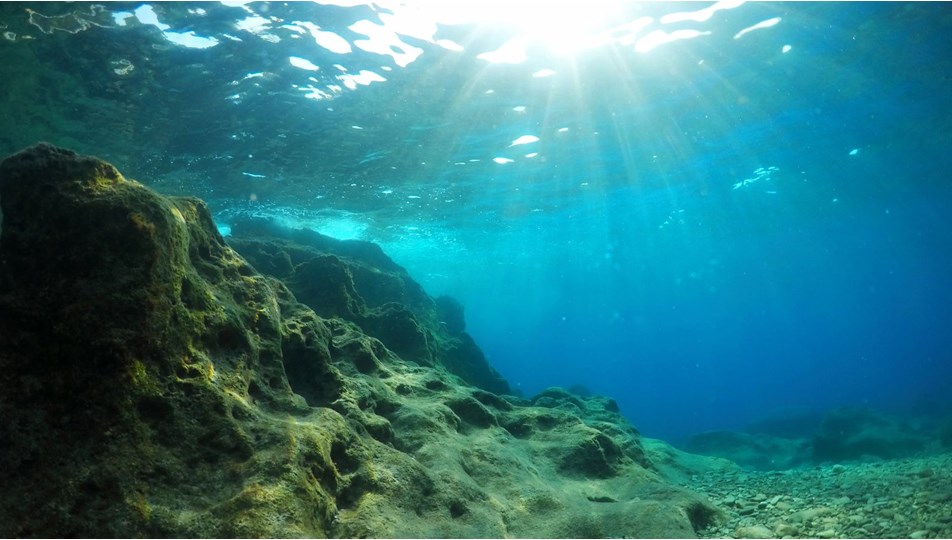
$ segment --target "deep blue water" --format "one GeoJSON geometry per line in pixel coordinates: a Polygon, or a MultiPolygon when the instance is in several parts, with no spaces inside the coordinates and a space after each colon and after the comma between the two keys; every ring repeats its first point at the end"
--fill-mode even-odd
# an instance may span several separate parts
{"type": "MultiPolygon", "coordinates": [[[[702,11],[711,4],[679,3],[620,4],[607,19],[550,20],[552,9],[508,7],[492,22],[420,25],[436,15],[434,3],[409,16],[406,6],[255,3],[246,5],[117,3],[87,13],[88,5],[52,3],[31,7],[47,16],[24,22],[23,9],[3,12],[8,35],[0,53],[37,62],[43,77],[74,76],[77,99],[93,100],[105,118],[132,119],[128,138],[90,134],[86,123],[48,125],[3,139],[7,152],[40,138],[99,155],[164,192],[193,194],[207,199],[224,231],[235,214],[265,215],[336,236],[377,241],[431,293],[455,295],[465,306],[469,330],[502,375],[528,396],[549,386],[579,385],[614,398],[645,435],[676,440],[701,430],[737,428],[771,414],[854,403],[895,411],[947,411],[952,380],[952,91],[952,11],[943,3],[749,3],[714,12],[709,19],[670,21],[671,14],[702,11]],[[525,44],[523,61],[496,64],[479,56],[513,40],[525,44]],[[647,49],[646,37],[659,30],[701,33],[647,49]],[[606,37],[603,43],[573,49],[575,31],[606,37]],[[379,28],[388,48],[375,52],[368,28],[379,28]],[[202,41],[179,44],[186,33],[215,41],[202,41]],[[81,65],[75,57],[85,50],[94,58],[81,65]],[[77,20],[93,22],[71,34],[77,20]],[[168,29],[150,25],[150,12],[168,29]]],[[[611,5],[578,3],[586,15],[611,5]]],[[[518,4],[487,3],[480,12],[518,4]]]]}

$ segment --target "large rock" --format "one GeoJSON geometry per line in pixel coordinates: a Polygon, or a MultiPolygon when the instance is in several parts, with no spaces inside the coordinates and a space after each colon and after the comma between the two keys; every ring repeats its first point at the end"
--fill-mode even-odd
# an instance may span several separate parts
{"type": "MultiPolygon", "coordinates": [[[[344,316],[320,316],[278,280],[260,274],[222,241],[204,205],[196,199],[163,197],[122,176],[110,164],[40,144],[0,163],[0,201],[4,217],[0,246],[0,522],[0,537],[436,537],[602,537],[607,536],[688,537],[713,520],[717,512],[703,499],[663,480],[633,430],[610,400],[549,390],[534,403],[476,388],[442,368],[443,357],[404,359],[394,351],[407,345],[396,334],[393,348],[344,316]]],[[[342,312],[371,303],[356,279],[309,284],[315,295],[342,312]]],[[[340,262],[312,257],[300,263],[352,271],[338,254],[340,262]]],[[[402,302],[376,297],[419,318],[411,296],[402,302]]]]}
{"type": "Polygon", "coordinates": [[[684,452],[660,440],[644,438],[641,442],[647,456],[655,469],[665,478],[680,485],[687,485],[695,477],[711,473],[716,474],[736,473],[742,470],[738,464],[728,459],[684,452]]]}
{"type": "Polygon", "coordinates": [[[842,407],[833,410],[826,414],[816,435],[813,439],[813,459],[817,462],[833,462],[862,459],[870,457],[884,459],[907,457],[925,450],[931,438],[899,420],[864,407],[842,407]]]}
{"type": "Polygon", "coordinates": [[[824,417],[824,412],[817,410],[804,410],[798,411],[794,410],[789,412],[775,414],[750,424],[746,427],[745,432],[753,434],[763,434],[786,439],[810,439],[817,433],[824,417]]]}
{"type": "MultiPolygon", "coordinates": [[[[369,451],[342,415],[330,409],[311,409],[289,388],[281,360],[284,349],[294,344],[289,327],[302,327],[330,342],[330,328],[294,307],[292,296],[278,283],[261,276],[223,244],[201,200],[162,198],[136,182],[126,180],[109,164],[42,144],[11,157],[0,165],[0,198],[5,222],[0,239],[0,413],[0,536],[308,536],[330,522],[347,486],[349,455],[369,451]],[[279,529],[273,521],[280,506],[286,514],[286,526],[279,529]]],[[[340,400],[342,385],[331,364],[330,348],[315,345],[309,361],[325,374],[324,401],[340,400]]]]}
{"type": "Polygon", "coordinates": [[[366,333],[381,340],[402,357],[426,365],[439,365],[471,384],[495,393],[510,393],[509,385],[489,364],[472,338],[466,333],[461,306],[450,297],[430,298],[402,267],[393,262],[377,245],[364,241],[335,239],[313,231],[288,229],[265,220],[243,219],[233,222],[229,244],[259,270],[285,282],[298,299],[325,317],[339,317],[355,323],[366,333]]]}
{"type": "Polygon", "coordinates": [[[757,470],[780,470],[793,468],[810,462],[811,448],[809,439],[788,439],[760,433],[756,434],[730,431],[710,431],[694,435],[688,440],[684,448],[689,452],[728,459],[746,468],[757,470]]]}
{"type": "Polygon", "coordinates": [[[839,407],[823,413],[811,412],[774,417],[749,426],[747,432],[715,431],[694,435],[687,442],[685,449],[691,452],[730,459],[746,468],[758,470],[788,469],[818,463],[878,459],[902,458],[936,451],[942,440],[942,432],[929,424],[915,427],[898,419],[864,407],[839,407]]]}

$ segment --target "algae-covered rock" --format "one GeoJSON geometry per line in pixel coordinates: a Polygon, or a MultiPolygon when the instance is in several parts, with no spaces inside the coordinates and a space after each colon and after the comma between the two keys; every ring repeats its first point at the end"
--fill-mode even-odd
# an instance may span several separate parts
{"type": "MultiPolygon", "coordinates": [[[[310,536],[330,522],[340,488],[346,481],[333,459],[333,445],[353,445],[353,429],[334,411],[310,409],[288,386],[280,356],[288,342],[281,329],[303,314],[282,312],[281,285],[259,275],[222,242],[201,200],[163,197],[120,175],[112,165],[42,144],[6,159],[0,167],[0,199],[5,213],[0,248],[0,441],[0,536],[310,536]],[[280,465],[290,458],[301,464],[296,470],[280,465]],[[279,507],[288,523],[279,523],[279,507]]],[[[319,321],[300,318],[297,323],[321,332],[319,321]]],[[[331,372],[329,355],[309,359],[331,372]]]]}
{"type": "Polygon", "coordinates": [[[648,458],[656,470],[665,478],[684,486],[691,478],[710,473],[718,474],[733,473],[741,470],[738,464],[725,458],[688,453],[680,450],[660,440],[646,438],[641,441],[648,458]]]}
{"type": "Polygon", "coordinates": [[[465,330],[462,305],[450,297],[430,298],[413,279],[374,244],[355,240],[337,240],[313,231],[288,229],[262,219],[238,219],[233,224],[229,243],[258,269],[285,282],[298,299],[324,317],[340,317],[355,323],[366,333],[379,339],[402,357],[426,365],[440,365],[469,383],[495,393],[510,393],[509,385],[487,362],[482,352],[465,330]]]}
{"type": "Polygon", "coordinates": [[[254,245],[255,264],[288,278],[292,287],[258,272],[222,240],[201,200],[160,196],[101,161],[40,144],[0,163],[0,203],[4,215],[0,244],[0,528],[3,537],[515,537],[690,536],[713,520],[717,512],[703,499],[662,479],[636,433],[609,399],[552,390],[532,402],[492,393],[492,370],[476,353],[468,352],[469,371],[448,353],[462,329],[441,331],[434,303],[381,252],[364,244],[321,252],[266,238],[254,245]],[[406,325],[388,333],[366,322],[387,312],[406,325]],[[331,279],[305,283],[308,268],[331,279]],[[416,331],[424,337],[425,353],[412,349],[416,331]]]}

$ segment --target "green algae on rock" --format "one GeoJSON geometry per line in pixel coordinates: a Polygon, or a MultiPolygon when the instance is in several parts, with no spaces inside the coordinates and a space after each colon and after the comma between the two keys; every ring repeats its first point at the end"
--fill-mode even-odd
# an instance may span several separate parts
{"type": "Polygon", "coordinates": [[[718,514],[706,500],[665,480],[667,464],[654,465],[657,445],[647,454],[639,437],[610,400],[551,390],[531,401],[504,395],[508,388],[483,359],[458,318],[442,326],[436,303],[378,250],[361,246],[362,254],[321,253],[269,237],[258,244],[244,239],[243,251],[271,276],[261,274],[222,240],[201,200],[160,196],[102,161],[41,143],[0,163],[0,201],[4,223],[0,237],[0,466],[0,536],[359,537],[513,537],[692,536],[718,514]],[[308,281],[309,272],[338,279],[308,281]]]}

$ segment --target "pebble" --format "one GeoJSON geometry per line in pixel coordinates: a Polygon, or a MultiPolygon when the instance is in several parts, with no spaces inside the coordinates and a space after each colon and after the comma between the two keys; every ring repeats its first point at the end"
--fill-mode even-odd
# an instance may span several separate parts
{"type": "Polygon", "coordinates": [[[799,534],[799,529],[792,525],[785,523],[779,523],[775,525],[773,532],[777,536],[783,537],[788,536],[795,536],[799,534]]]}
{"type": "Polygon", "coordinates": [[[697,531],[700,538],[723,538],[733,536],[741,538],[952,538],[952,451],[944,454],[865,463],[838,464],[833,466],[796,469],[779,472],[708,473],[696,475],[684,487],[704,494],[720,508],[725,517],[716,526],[697,531]]]}
{"type": "Polygon", "coordinates": [[[831,509],[824,507],[820,507],[816,508],[811,508],[799,511],[790,515],[789,520],[797,522],[803,522],[810,521],[818,517],[829,513],[831,509]]]}
{"type": "Polygon", "coordinates": [[[773,532],[763,526],[755,525],[756,526],[739,527],[734,532],[734,536],[738,538],[753,539],[769,539],[774,537],[773,532]]]}
{"type": "Polygon", "coordinates": [[[938,503],[947,502],[952,502],[952,491],[946,491],[940,492],[933,493],[931,498],[935,502],[940,502],[938,503]]]}

